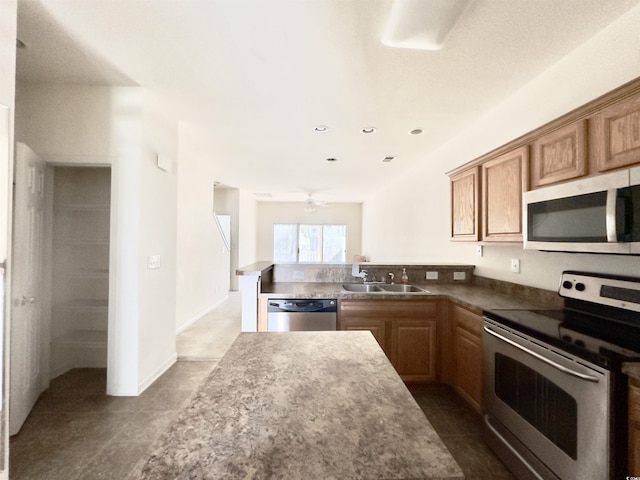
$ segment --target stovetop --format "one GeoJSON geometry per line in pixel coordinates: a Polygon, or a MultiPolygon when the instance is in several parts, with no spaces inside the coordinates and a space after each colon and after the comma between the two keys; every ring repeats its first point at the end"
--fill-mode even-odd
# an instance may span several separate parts
{"type": "Polygon", "coordinates": [[[621,363],[625,361],[640,361],[640,329],[614,322],[605,322],[599,318],[568,310],[521,310],[497,309],[484,312],[485,317],[505,325],[555,347],[608,369],[618,369],[621,363]]]}
{"type": "Polygon", "coordinates": [[[625,361],[640,361],[640,279],[581,272],[567,271],[562,274],[559,293],[565,300],[565,308],[544,310],[501,309],[484,311],[485,317],[574,355],[611,370],[620,368],[620,364],[625,361]]]}

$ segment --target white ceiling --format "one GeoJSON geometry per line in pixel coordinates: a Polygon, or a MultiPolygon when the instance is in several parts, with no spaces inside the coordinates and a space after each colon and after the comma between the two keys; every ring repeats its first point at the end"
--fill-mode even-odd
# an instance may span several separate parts
{"type": "Polygon", "coordinates": [[[18,51],[18,81],[111,85],[139,85],[156,91],[192,130],[200,133],[223,184],[257,193],[271,193],[274,200],[303,200],[310,190],[318,200],[361,202],[387,182],[482,114],[590,38],[639,2],[630,0],[475,0],[462,16],[441,51],[399,49],[385,46],[380,41],[392,0],[19,0],[18,37],[27,47],[18,51]],[[318,135],[311,130],[318,124],[329,125],[330,132],[318,135]],[[364,135],[359,131],[368,125],[378,128],[374,134],[364,135]],[[413,128],[424,128],[423,135],[409,135],[413,128]],[[397,156],[391,163],[381,163],[386,155],[397,156]],[[339,160],[334,163],[325,162],[330,156],[339,160]]]}

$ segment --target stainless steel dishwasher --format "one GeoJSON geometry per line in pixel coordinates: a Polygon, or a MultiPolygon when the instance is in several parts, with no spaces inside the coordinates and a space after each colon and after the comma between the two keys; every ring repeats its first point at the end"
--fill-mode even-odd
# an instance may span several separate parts
{"type": "Polygon", "coordinates": [[[297,331],[321,331],[336,330],[337,310],[337,299],[269,299],[268,304],[268,320],[267,331],[272,332],[297,331]]]}

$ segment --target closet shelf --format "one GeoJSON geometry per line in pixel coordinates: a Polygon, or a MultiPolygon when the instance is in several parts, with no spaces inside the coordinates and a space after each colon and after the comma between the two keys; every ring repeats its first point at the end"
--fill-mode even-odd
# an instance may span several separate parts
{"type": "Polygon", "coordinates": [[[108,299],[77,299],[66,302],[59,304],[56,308],[65,311],[100,312],[107,311],[108,307],[108,299]]]}
{"type": "Polygon", "coordinates": [[[107,339],[108,335],[106,330],[76,330],[64,337],[60,337],[55,340],[56,343],[65,345],[82,344],[95,344],[102,345],[107,343],[107,339]]]}
{"type": "Polygon", "coordinates": [[[78,239],[76,238],[63,238],[61,239],[57,239],[54,243],[55,245],[63,248],[73,246],[109,246],[109,239],[97,238],[78,239]]]}
{"type": "Polygon", "coordinates": [[[106,279],[109,277],[109,273],[108,269],[79,269],[75,270],[72,270],[62,275],[65,277],[76,279],[106,279]]]}
{"type": "Polygon", "coordinates": [[[59,206],[55,207],[55,210],[63,212],[63,211],[70,212],[77,211],[81,212],[85,211],[89,211],[93,212],[98,211],[110,211],[110,204],[64,204],[59,206]]]}

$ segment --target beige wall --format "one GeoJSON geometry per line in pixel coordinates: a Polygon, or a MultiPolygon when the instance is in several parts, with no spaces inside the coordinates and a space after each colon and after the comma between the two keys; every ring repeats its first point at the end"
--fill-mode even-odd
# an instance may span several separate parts
{"type": "Polygon", "coordinates": [[[633,9],[598,35],[526,85],[511,97],[436,151],[421,158],[417,166],[370,199],[363,205],[363,250],[373,261],[424,262],[432,260],[476,264],[476,274],[552,290],[556,288],[560,273],[566,268],[635,275],[640,271],[640,258],[626,256],[571,254],[524,251],[519,246],[486,246],[482,258],[475,256],[475,246],[449,242],[449,183],[446,172],[514,139],[639,76],[640,66],[638,59],[637,34],[640,23],[640,6],[633,9]],[[510,258],[521,258],[521,274],[512,274],[509,270],[510,258]],[[429,179],[429,188],[425,188],[425,179],[429,179]]]}
{"type": "Polygon", "coordinates": [[[239,203],[240,208],[239,213],[239,225],[238,240],[239,244],[238,259],[238,263],[240,267],[252,264],[259,260],[257,248],[258,244],[257,231],[257,221],[258,203],[251,193],[245,190],[240,190],[239,203]]]}
{"type": "Polygon", "coordinates": [[[113,88],[67,85],[19,85],[16,98],[16,138],[29,146],[48,162],[112,164],[112,228],[110,274],[108,393],[116,395],[134,395],[145,388],[175,360],[176,262],[177,172],[178,133],[176,124],[162,111],[162,103],[148,92],[136,87],[113,88]],[[169,159],[169,171],[160,170],[155,163],[158,154],[169,159]],[[161,255],[161,268],[148,269],[149,255],[161,255]]]}
{"type": "Polygon", "coordinates": [[[177,260],[177,281],[176,330],[180,331],[207,313],[218,303],[227,296],[229,287],[229,253],[223,251],[223,242],[218,232],[213,214],[214,208],[214,190],[215,172],[209,156],[200,154],[196,141],[187,127],[180,126],[180,155],[178,173],[178,189],[177,260]]]}
{"type": "Polygon", "coordinates": [[[362,204],[350,203],[333,203],[326,207],[318,207],[316,212],[310,213],[304,211],[304,203],[292,202],[258,202],[257,213],[257,224],[258,260],[263,261],[273,260],[273,223],[327,224],[347,224],[347,249],[346,258],[347,262],[351,262],[353,256],[361,253],[362,235],[362,204]]]}

